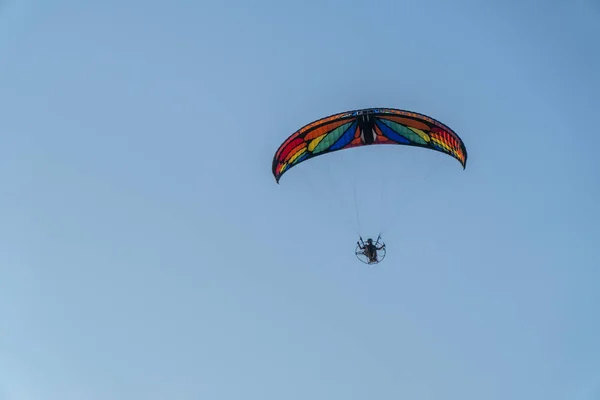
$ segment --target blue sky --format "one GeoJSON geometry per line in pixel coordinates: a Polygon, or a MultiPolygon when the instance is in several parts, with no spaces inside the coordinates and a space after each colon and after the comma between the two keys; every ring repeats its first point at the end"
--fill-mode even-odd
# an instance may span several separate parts
{"type": "Polygon", "coordinates": [[[311,399],[519,400],[600,399],[600,247],[600,163],[596,154],[600,141],[596,113],[600,108],[600,7],[592,1],[403,1],[211,2],[107,0],[103,2],[7,0],[0,14],[0,400],[191,399],[230,400],[311,399]],[[437,153],[402,148],[364,149],[320,158],[291,170],[277,186],[269,170],[276,147],[292,132],[308,122],[339,111],[372,106],[396,107],[426,113],[454,128],[466,143],[470,158],[464,172],[455,160],[437,153]],[[366,268],[353,257],[356,234],[375,235],[383,229],[389,256],[376,268],[366,268]],[[360,182],[354,206],[354,179],[372,175],[378,189],[372,193],[360,182]]]}

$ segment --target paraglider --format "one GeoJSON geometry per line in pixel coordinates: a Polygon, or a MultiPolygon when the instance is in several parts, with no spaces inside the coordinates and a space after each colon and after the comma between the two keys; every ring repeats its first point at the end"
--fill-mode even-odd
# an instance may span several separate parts
{"type": "Polygon", "coordinates": [[[376,264],[382,261],[385,257],[386,252],[385,251],[386,247],[385,243],[381,242],[381,238],[380,235],[374,244],[372,239],[368,237],[366,245],[361,236],[357,242],[357,247],[355,253],[358,259],[362,262],[369,265],[376,264]]]}
{"type": "MultiPolygon", "coordinates": [[[[451,128],[428,116],[414,112],[390,108],[369,108],[344,112],[319,119],[304,126],[288,137],[277,149],[272,162],[272,173],[278,184],[285,173],[309,159],[346,149],[375,145],[399,145],[419,147],[443,153],[457,159],[464,171],[467,161],[467,152],[463,141],[451,128]]],[[[375,244],[376,252],[371,246],[367,252],[365,244],[358,243],[356,253],[360,260],[364,255],[367,264],[378,264],[385,256],[385,245],[379,246],[381,236],[375,244]],[[382,252],[378,257],[377,251],[382,252]]]]}

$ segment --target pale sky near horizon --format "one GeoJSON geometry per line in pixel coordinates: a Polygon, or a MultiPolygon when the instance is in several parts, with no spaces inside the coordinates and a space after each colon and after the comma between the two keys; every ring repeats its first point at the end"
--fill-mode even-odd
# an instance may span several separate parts
{"type": "Polygon", "coordinates": [[[244,2],[15,0],[0,3],[0,400],[152,400],[156,399],[251,400],[600,400],[600,176],[598,115],[600,108],[600,4],[591,0],[558,1],[522,0],[478,2],[465,0],[244,2]],[[394,107],[428,114],[454,128],[466,144],[470,159],[464,172],[457,161],[439,153],[397,147],[357,149],[315,159],[289,170],[278,186],[270,172],[273,153],[289,134],[308,122],[340,111],[375,106],[394,107]],[[382,230],[389,254],[375,269],[359,263],[353,253],[357,235],[374,236],[382,230]],[[370,174],[376,190],[366,188],[370,174]]]}

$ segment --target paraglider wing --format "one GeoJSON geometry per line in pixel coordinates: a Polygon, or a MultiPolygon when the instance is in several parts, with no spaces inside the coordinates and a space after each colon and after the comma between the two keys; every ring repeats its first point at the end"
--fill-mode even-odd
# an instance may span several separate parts
{"type": "Polygon", "coordinates": [[[315,121],[303,127],[294,133],[284,141],[275,153],[272,165],[272,172],[278,184],[282,175],[291,168],[311,158],[344,149],[375,144],[391,144],[422,147],[445,153],[456,159],[466,168],[467,152],[464,143],[454,131],[440,122],[424,115],[408,111],[389,108],[370,108],[339,113],[315,121]]]}

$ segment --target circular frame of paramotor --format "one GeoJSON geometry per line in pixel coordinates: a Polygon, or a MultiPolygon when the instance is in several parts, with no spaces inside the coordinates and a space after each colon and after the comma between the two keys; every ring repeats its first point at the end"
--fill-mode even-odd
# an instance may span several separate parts
{"type": "Polygon", "coordinates": [[[386,248],[384,243],[380,240],[379,240],[378,244],[382,245],[382,248],[379,250],[377,250],[377,261],[375,262],[370,262],[369,259],[365,253],[365,250],[361,249],[359,244],[358,243],[355,250],[355,254],[358,259],[363,263],[369,265],[374,265],[378,264],[383,261],[386,255],[386,248]]]}

